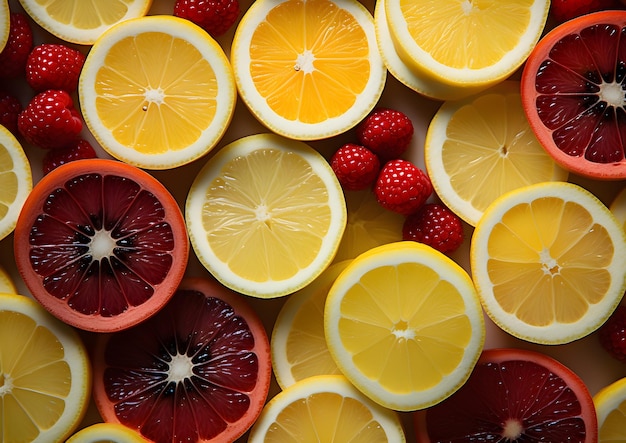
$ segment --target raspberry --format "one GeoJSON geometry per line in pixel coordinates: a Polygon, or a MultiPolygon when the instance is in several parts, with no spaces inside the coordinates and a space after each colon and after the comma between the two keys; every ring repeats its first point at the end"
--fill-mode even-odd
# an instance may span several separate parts
{"type": "Polygon", "coordinates": [[[443,253],[451,253],[458,249],[464,239],[462,222],[459,217],[446,207],[436,203],[426,203],[415,213],[407,217],[403,226],[403,240],[410,240],[426,244],[443,253]]]}
{"type": "Polygon", "coordinates": [[[370,150],[362,146],[351,143],[347,143],[337,150],[331,159],[331,166],[344,190],[354,191],[366,189],[373,184],[377,177],[380,170],[380,162],[377,156],[370,150]]]}
{"type": "Polygon", "coordinates": [[[70,92],[74,91],[77,87],[79,76],[85,60],[85,55],[79,51],[62,44],[45,43],[35,47],[31,52],[28,57],[26,65],[26,79],[28,83],[35,91],[40,92],[49,89],[53,89],[64,90],[70,92]]]}
{"type": "Polygon", "coordinates": [[[414,132],[414,128],[410,119],[403,113],[396,110],[385,108],[377,108],[364,120],[357,126],[356,131],[357,138],[361,144],[374,152],[384,161],[399,158],[408,148],[414,132]]]}
{"type": "Polygon", "coordinates": [[[22,109],[21,103],[17,97],[4,90],[0,90],[0,124],[8,129],[14,135],[18,136],[17,122],[18,116],[22,109]]]}
{"type": "Polygon", "coordinates": [[[174,8],[174,15],[191,21],[204,29],[213,37],[217,37],[225,33],[237,21],[240,11],[238,0],[176,0],[174,8]]]}
{"type": "Polygon", "coordinates": [[[26,16],[21,13],[15,12],[10,14],[10,31],[7,43],[0,54],[0,78],[14,78],[23,76],[27,58],[33,47],[33,36],[31,27],[26,16]]]}
{"type": "Polygon", "coordinates": [[[18,117],[18,130],[28,143],[46,149],[64,147],[75,141],[82,129],[82,120],[78,111],[74,108],[72,98],[66,91],[58,90],[48,90],[36,95],[18,117]]]}
{"type": "Polygon", "coordinates": [[[96,152],[89,142],[83,139],[80,139],[65,147],[48,150],[43,159],[42,165],[43,175],[47,174],[54,169],[66,163],[77,160],[97,157],[96,152]]]}
{"type": "Polygon", "coordinates": [[[623,9],[623,5],[617,0],[552,0],[550,6],[550,14],[557,24],[558,24],[582,15],[593,12],[610,9],[623,9]]]}
{"type": "Polygon", "coordinates": [[[387,209],[404,215],[408,215],[417,211],[426,201],[432,193],[432,185],[428,176],[420,169],[408,160],[396,159],[388,162],[384,165],[377,179],[374,189],[375,196],[380,204],[387,209]]]}
{"type": "Polygon", "coordinates": [[[611,356],[620,361],[626,363],[626,305],[619,305],[617,308],[609,318],[600,328],[598,332],[598,336],[601,344],[604,348],[611,356]]]}

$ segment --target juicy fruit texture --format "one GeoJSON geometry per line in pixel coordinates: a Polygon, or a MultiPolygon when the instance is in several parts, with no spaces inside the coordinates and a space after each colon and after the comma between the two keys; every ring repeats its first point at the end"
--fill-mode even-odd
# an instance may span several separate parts
{"type": "Polygon", "coordinates": [[[177,0],[174,6],[174,15],[183,18],[190,20],[200,26],[212,36],[217,37],[227,32],[238,19],[240,12],[239,4],[238,0],[177,0]]]}
{"type": "Polygon", "coordinates": [[[445,206],[435,203],[426,203],[415,213],[408,216],[403,226],[403,240],[408,240],[415,241],[426,244],[443,253],[451,253],[458,249],[464,240],[463,227],[461,220],[451,211],[445,206]]]}
{"type": "Polygon", "coordinates": [[[484,441],[536,441],[592,443],[598,441],[598,433],[596,415],[592,398],[582,380],[570,369],[551,357],[538,352],[516,349],[488,349],[483,352],[472,374],[464,386],[449,398],[427,410],[416,413],[417,443],[484,441]]]}
{"type": "Polygon", "coordinates": [[[144,16],[152,4],[152,0],[54,0],[42,2],[41,0],[19,0],[22,6],[33,19],[48,32],[65,41],[83,45],[93,45],[101,34],[117,23],[133,18],[144,16]]]}
{"type": "Polygon", "coordinates": [[[499,196],[513,189],[539,182],[558,180],[565,181],[569,172],[556,164],[539,143],[526,118],[520,96],[520,83],[515,81],[505,81],[482,92],[462,100],[444,102],[430,122],[427,130],[424,151],[426,169],[436,192],[443,202],[468,224],[475,226],[489,204],[499,196]]]}
{"type": "Polygon", "coordinates": [[[0,3],[0,53],[3,50],[8,40],[10,32],[10,11],[8,3],[8,0],[1,0],[0,3]]]}
{"type": "Polygon", "coordinates": [[[429,177],[423,171],[410,161],[402,159],[391,160],[384,165],[375,183],[374,192],[379,203],[385,208],[391,211],[404,215],[408,215],[417,211],[426,201],[432,193],[432,185],[429,177]]]}
{"type": "Polygon", "coordinates": [[[209,159],[192,183],[186,202],[186,221],[192,244],[198,258],[211,273],[226,286],[248,295],[263,298],[279,297],[297,291],[315,279],[333,260],[346,225],[346,205],[339,182],[325,158],[306,143],[267,133],[247,136],[230,143],[209,159]]]}
{"type": "Polygon", "coordinates": [[[385,0],[385,12],[390,36],[398,56],[411,71],[424,79],[425,83],[437,83],[439,90],[431,91],[441,100],[456,99],[469,95],[505,79],[521,66],[540,37],[546,22],[550,2],[546,0],[527,0],[515,2],[503,2],[495,0],[476,2],[449,0],[430,0],[417,3],[405,0],[385,0]]]}
{"type": "Polygon", "coordinates": [[[364,119],[356,128],[356,134],[360,143],[375,153],[384,161],[390,160],[401,157],[405,153],[409,146],[414,133],[414,128],[412,122],[408,116],[402,112],[394,109],[384,108],[376,108],[373,112],[364,119]]]}
{"type": "Polygon", "coordinates": [[[559,164],[577,174],[595,179],[626,179],[625,139],[626,127],[623,81],[626,74],[622,68],[626,43],[622,35],[626,29],[626,11],[603,11],[579,17],[554,28],[536,45],[523,70],[521,88],[523,104],[530,124],[545,149],[559,164]]]}
{"type": "Polygon", "coordinates": [[[471,272],[484,308],[493,321],[510,334],[528,341],[545,344],[558,344],[567,343],[588,335],[599,327],[616,308],[626,289],[626,236],[624,231],[603,203],[588,191],[578,185],[561,182],[547,182],[520,188],[503,195],[488,207],[475,229],[470,247],[471,272]]]}
{"type": "Polygon", "coordinates": [[[437,403],[450,395],[462,385],[468,377],[483,348],[485,329],[482,311],[472,282],[467,273],[448,257],[428,246],[414,242],[398,242],[371,249],[353,260],[337,278],[328,293],[324,315],[324,327],[328,348],[341,371],[356,387],[374,401],[391,409],[407,411],[425,408],[437,403]]]}
{"type": "Polygon", "coordinates": [[[577,17],[590,13],[610,9],[617,9],[623,6],[619,1],[615,0],[552,0],[550,6],[550,16],[559,24],[577,17]]]}
{"type": "Polygon", "coordinates": [[[315,0],[304,2],[296,0],[263,0],[254,2],[244,15],[236,30],[231,50],[231,59],[240,96],[257,119],[274,132],[290,138],[305,140],[321,139],[342,133],[358,124],[373,108],[381,96],[386,79],[386,70],[378,52],[373,20],[370,12],[357,0],[315,0]]]}
{"type": "Polygon", "coordinates": [[[10,131],[13,135],[18,136],[18,131],[17,122],[19,114],[22,110],[21,102],[19,100],[17,96],[5,90],[0,89],[0,124],[10,131]]]}
{"type": "Polygon", "coordinates": [[[8,129],[0,126],[0,240],[4,238],[14,230],[21,210],[26,199],[32,188],[33,181],[31,168],[27,157],[20,143],[8,129]]]}
{"type": "Polygon", "coordinates": [[[33,46],[33,36],[31,27],[25,14],[17,12],[10,13],[10,24],[9,33],[6,43],[0,53],[0,79],[5,78],[16,78],[24,74],[25,65],[29,54],[33,46]]]}
{"type": "Polygon", "coordinates": [[[150,441],[189,442],[234,441],[248,429],[260,414],[268,393],[271,375],[269,343],[262,322],[243,297],[208,279],[190,279],[184,281],[172,299],[156,316],[130,329],[113,334],[98,342],[94,358],[94,398],[101,415],[107,422],[120,423],[137,430],[150,441]]]}
{"type": "Polygon", "coordinates": [[[85,60],[85,55],[81,52],[63,44],[44,43],[34,47],[28,57],[26,64],[26,79],[28,84],[36,91],[42,92],[47,89],[58,89],[70,92],[76,90],[78,84],[79,76],[85,60]]]}
{"type": "Polygon", "coordinates": [[[88,404],[91,385],[91,369],[86,350],[76,331],[50,315],[38,304],[30,298],[20,295],[0,294],[0,374],[2,381],[2,402],[0,406],[0,419],[3,425],[0,431],[0,440],[7,442],[34,442],[45,443],[55,441],[64,441],[80,422],[88,404]]]}
{"type": "Polygon", "coordinates": [[[619,305],[609,318],[600,328],[598,332],[598,336],[601,344],[604,348],[611,356],[620,361],[626,363],[626,305],[619,305]]]}
{"type": "Polygon", "coordinates": [[[137,168],[113,160],[91,159],[74,161],[54,169],[39,181],[27,198],[17,224],[14,239],[15,258],[18,269],[30,292],[43,306],[60,319],[80,329],[98,332],[109,332],[127,328],[155,314],[173,294],[186,269],[189,248],[184,221],[177,203],[167,189],[152,176],[137,168]]]}
{"type": "Polygon", "coordinates": [[[331,166],[337,177],[343,189],[349,191],[358,191],[370,188],[378,176],[380,169],[380,160],[372,151],[363,146],[352,143],[347,143],[338,149],[333,155],[330,162],[331,166]]]}
{"type": "Polygon", "coordinates": [[[275,396],[266,406],[258,420],[252,428],[248,442],[253,443],[262,443],[294,441],[301,442],[344,442],[355,441],[387,443],[404,443],[406,439],[399,418],[397,414],[371,401],[356,389],[342,375],[322,375],[310,377],[298,382],[275,396]]]}
{"type": "Polygon", "coordinates": [[[17,289],[14,282],[12,277],[4,267],[0,264],[0,293],[17,294],[17,289]]]}
{"type": "Polygon", "coordinates": [[[273,326],[271,340],[272,365],[277,382],[281,388],[285,389],[296,382],[311,376],[341,374],[328,350],[324,333],[324,307],[328,291],[340,273],[344,270],[351,260],[345,260],[333,264],[311,283],[299,291],[290,296],[280,310],[273,326]]]}
{"type": "Polygon", "coordinates": [[[88,54],[80,79],[80,101],[86,123],[104,149],[114,157],[136,166],[148,169],[169,169],[186,164],[208,153],[218,142],[226,130],[234,112],[236,91],[231,67],[220,45],[200,28],[188,20],[170,16],[150,16],[125,21],[106,32],[94,45],[88,54]]]}
{"type": "Polygon", "coordinates": [[[626,377],[617,380],[602,388],[593,398],[596,409],[598,425],[598,437],[600,442],[617,443],[626,441],[626,377]]]}
{"type": "Polygon", "coordinates": [[[42,170],[44,175],[63,164],[73,161],[83,159],[96,158],[97,156],[95,150],[88,141],[81,139],[63,148],[52,149],[47,151],[42,161],[42,170]]]}
{"type": "Polygon", "coordinates": [[[75,433],[65,443],[105,443],[109,442],[120,443],[146,443],[146,440],[137,432],[123,425],[115,423],[97,423],[86,427],[75,433]]]}

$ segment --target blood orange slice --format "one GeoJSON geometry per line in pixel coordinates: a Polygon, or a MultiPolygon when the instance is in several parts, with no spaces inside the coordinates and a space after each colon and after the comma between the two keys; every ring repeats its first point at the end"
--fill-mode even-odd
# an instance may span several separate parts
{"type": "Polygon", "coordinates": [[[186,442],[233,441],[246,432],[260,414],[268,394],[271,375],[270,349],[267,334],[260,319],[243,297],[210,279],[185,279],[175,295],[161,311],[145,322],[132,328],[105,336],[97,343],[94,358],[94,400],[105,422],[120,423],[137,430],[145,437],[156,442],[186,442]]]}
{"type": "Polygon", "coordinates": [[[25,283],[32,294],[48,311],[68,324],[88,331],[107,332],[125,329],[153,315],[167,302],[176,289],[184,274],[188,257],[189,244],[183,217],[177,202],[165,187],[151,175],[137,168],[118,161],[102,159],[90,159],[67,163],[49,173],[39,181],[25,202],[15,230],[14,244],[16,264],[25,283]]]}
{"type": "Polygon", "coordinates": [[[626,71],[626,11],[604,11],[577,17],[556,27],[542,38],[528,57],[522,76],[521,91],[523,103],[531,126],[547,152],[562,166],[579,175],[599,179],[626,179],[626,112],[625,83],[626,71]]]}
{"type": "Polygon", "coordinates": [[[523,442],[538,441],[591,443],[599,441],[596,415],[592,398],[583,381],[570,369],[551,357],[539,352],[517,349],[490,349],[484,350],[468,381],[449,398],[431,408],[414,413],[418,443],[483,441],[504,442],[523,442]]]}

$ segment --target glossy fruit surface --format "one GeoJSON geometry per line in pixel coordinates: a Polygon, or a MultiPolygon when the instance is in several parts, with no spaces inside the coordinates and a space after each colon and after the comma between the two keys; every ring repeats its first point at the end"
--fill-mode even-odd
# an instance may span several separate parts
{"type": "Polygon", "coordinates": [[[599,433],[599,442],[606,443],[621,443],[626,442],[626,377],[617,380],[604,387],[594,395],[593,399],[597,414],[599,433]]]}

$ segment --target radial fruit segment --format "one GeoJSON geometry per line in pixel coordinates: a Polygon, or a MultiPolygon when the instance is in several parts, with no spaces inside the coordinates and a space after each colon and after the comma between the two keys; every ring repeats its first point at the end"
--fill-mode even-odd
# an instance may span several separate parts
{"type": "Polygon", "coordinates": [[[613,382],[601,389],[593,398],[597,413],[599,432],[599,441],[604,442],[615,442],[617,443],[626,441],[626,376],[613,382]]]}
{"type": "Polygon", "coordinates": [[[8,0],[0,0],[0,52],[3,50],[8,40],[9,35],[10,31],[10,11],[8,3],[8,0]]]}
{"type": "Polygon", "coordinates": [[[605,11],[586,15],[569,21],[555,28],[538,43],[529,57],[522,76],[522,96],[529,121],[545,149],[562,165],[574,173],[597,179],[626,179],[625,149],[626,145],[626,89],[624,65],[626,61],[626,11],[605,11]]]}
{"type": "Polygon", "coordinates": [[[94,397],[98,408],[105,421],[123,424],[138,431],[151,441],[186,442],[234,441],[248,429],[259,415],[267,397],[271,375],[269,343],[261,320],[247,304],[243,296],[230,291],[212,280],[191,279],[184,281],[170,302],[152,318],[130,329],[112,334],[98,342],[94,359],[94,397]]]}
{"type": "Polygon", "coordinates": [[[551,357],[537,352],[515,349],[488,349],[483,352],[470,378],[455,394],[434,407],[416,413],[415,420],[418,443],[483,441],[537,441],[593,443],[598,441],[598,429],[593,400],[583,381],[567,367],[551,357]]]}
{"type": "Polygon", "coordinates": [[[126,328],[143,320],[155,313],[173,294],[185,271],[188,253],[188,240],[181,211],[171,194],[154,177],[135,167],[111,160],[95,159],[70,162],[48,173],[35,187],[24,206],[15,235],[15,257],[18,269],[31,293],[53,314],[66,322],[82,329],[104,332],[126,328]]]}

